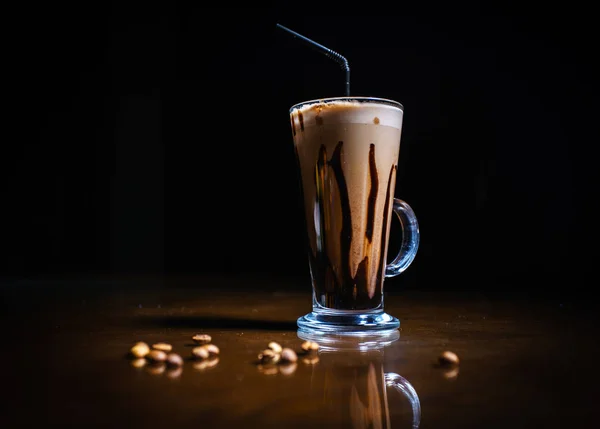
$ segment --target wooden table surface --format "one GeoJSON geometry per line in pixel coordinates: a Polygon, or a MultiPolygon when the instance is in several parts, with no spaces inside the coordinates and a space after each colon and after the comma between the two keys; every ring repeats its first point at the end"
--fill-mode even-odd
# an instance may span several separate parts
{"type": "Polygon", "coordinates": [[[515,295],[490,297],[475,293],[400,291],[386,297],[386,311],[402,320],[397,337],[344,340],[331,336],[320,339],[319,352],[300,356],[296,364],[266,366],[256,365],[257,356],[271,340],[298,351],[306,337],[297,331],[296,319],[311,309],[310,285],[300,288],[295,280],[211,276],[202,278],[5,280],[2,284],[3,319],[2,376],[3,383],[2,427],[122,428],[316,428],[320,427],[361,428],[566,428],[593,427],[597,422],[599,341],[591,303],[537,299],[515,295]],[[130,347],[137,341],[170,343],[185,361],[179,370],[151,365],[125,357],[130,347]],[[190,360],[194,333],[208,333],[221,351],[217,358],[203,361],[190,360]],[[461,360],[457,367],[438,367],[436,358],[446,349],[455,352],[461,360]]]}

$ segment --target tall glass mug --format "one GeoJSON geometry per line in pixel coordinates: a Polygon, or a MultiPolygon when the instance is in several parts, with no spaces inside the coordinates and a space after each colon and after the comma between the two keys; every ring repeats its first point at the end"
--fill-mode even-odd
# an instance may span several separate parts
{"type": "Polygon", "coordinates": [[[384,313],[383,278],[400,275],[412,262],[419,246],[419,228],[414,212],[407,203],[394,197],[404,107],[400,103],[390,100],[366,97],[339,97],[309,101],[293,105],[290,110],[291,124],[304,204],[309,250],[309,262],[313,291],[313,311],[297,319],[300,329],[342,333],[354,333],[386,331],[400,327],[398,319],[384,313]],[[398,255],[387,265],[387,252],[392,213],[400,220],[402,239],[398,255]]]}

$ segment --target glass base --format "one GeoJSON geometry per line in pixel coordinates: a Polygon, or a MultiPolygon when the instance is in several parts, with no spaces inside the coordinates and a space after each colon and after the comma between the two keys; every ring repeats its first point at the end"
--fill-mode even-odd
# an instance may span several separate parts
{"type": "Polygon", "coordinates": [[[348,335],[321,331],[307,330],[300,328],[297,331],[297,337],[304,341],[312,341],[319,344],[319,353],[323,352],[356,351],[363,352],[383,349],[400,338],[400,333],[398,329],[394,329],[386,331],[365,331],[348,335]]]}
{"type": "Polygon", "coordinates": [[[355,335],[380,333],[384,334],[399,328],[400,324],[398,319],[384,312],[368,313],[354,312],[316,312],[314,311],[301,317],[296,321],[299,328],[305,331],[310,331],[332,333],[344,335],[355,335]]]}

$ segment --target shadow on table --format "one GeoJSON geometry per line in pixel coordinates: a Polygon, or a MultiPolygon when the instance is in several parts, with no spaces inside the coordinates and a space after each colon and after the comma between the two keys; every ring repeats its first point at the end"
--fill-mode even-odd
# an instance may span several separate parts
{"type": "Polygon", "coordinates": [[[259,330],[282,331],[296,331],[297,327],[296,320],[288,321],[265,320],[210,316],[141,316],[136,318],[132,323],[141,327],[164,328],[199,328],[206,329],[244,329],[259,330]]]}

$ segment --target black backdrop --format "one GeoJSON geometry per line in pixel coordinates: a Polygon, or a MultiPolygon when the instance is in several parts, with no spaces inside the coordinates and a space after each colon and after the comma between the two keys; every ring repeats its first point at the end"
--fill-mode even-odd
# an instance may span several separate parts
{"type": "Polygon", "coordinates": [[[275,28],[278,22],[347,56],[352,72],[352,93],[396,99],[404,104],[405,113],[396,196],[412,204],[421,224],[421,246],[415,262],[403,276],[402,287],[420,289],[478,288],[489,291],[506,287],[544,294],[549,286],[558,286],[565,292],[589,290],[595,253],[585,248],[594,244],[596,196],[594,146],[599,142],[593,125],[597,115],[594,94],[597,79],[589,11],[571,12],[506,7],[493,14],[466,8],[404,15],[376,14],[301,16],[280,8],[215,10],[172,5],[86,4],[61,6],[54,3],[13,14],[14,29],[5,66],[11,77],[4,83],[15,97],[5,99],[9,109],[2,161],[2,242],[5,252],[0,264],[3,276],[31,276],[108,273],[181,274],[259,273],[308,278],[299,192],[287,109],[297,101],[343,94],[343,73],[334,63],[275,28]]]}

